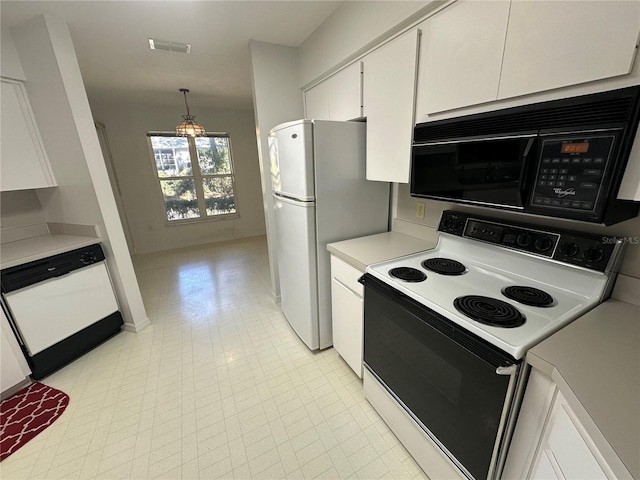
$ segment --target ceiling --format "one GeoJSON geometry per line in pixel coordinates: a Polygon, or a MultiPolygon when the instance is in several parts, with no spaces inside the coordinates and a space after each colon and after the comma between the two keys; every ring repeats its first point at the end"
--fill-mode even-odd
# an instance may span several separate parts
{"type": "Polygon", "coordinates": [[[343,2],[337,1],[128,1],[1,1],[0,8],[2,28],[12,27],[39,14],[48,14],[66,22],[70,30],[86,89],[90,99],[163,105],[183,105],[183,98],[177,89],[190,88],[189,104],[223,108],[251,109],[252,103],[249,45],[250,39],[282,45],[296,47],[314,31],[343,2]],[[149,49],[148,38],[192,44],[191,53],[185,54],[149,49]]]}

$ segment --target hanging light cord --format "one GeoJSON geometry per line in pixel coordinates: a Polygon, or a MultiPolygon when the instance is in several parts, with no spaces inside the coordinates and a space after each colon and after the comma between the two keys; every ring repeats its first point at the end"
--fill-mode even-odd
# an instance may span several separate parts
{"type": "Polygon", "coordinates": [[[184,89],[180,89],[184,96],[185,104],[187,112],[187,116],[190,117],[190,113],[188,104],[187,99],[187,94],[189,91],[190,90],[186,89],[182,88],[184,89]]]}

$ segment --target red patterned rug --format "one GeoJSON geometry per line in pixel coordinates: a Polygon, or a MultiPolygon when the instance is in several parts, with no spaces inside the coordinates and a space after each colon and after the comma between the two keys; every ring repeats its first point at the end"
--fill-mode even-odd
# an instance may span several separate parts
{"type": "Polygon", "coordinates": [[[69,402],[68,395],[58,390],[38,382],[35,382],[2,402],[0,406],[0,462],[8,457],[49,426],[62,414],[69,402]]]}

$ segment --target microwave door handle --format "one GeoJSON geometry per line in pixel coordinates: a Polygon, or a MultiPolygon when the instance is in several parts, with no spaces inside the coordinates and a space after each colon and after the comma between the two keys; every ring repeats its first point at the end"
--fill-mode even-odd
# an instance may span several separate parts
{"type": "Polygon", "coordinates": [[[523,157],[526,160],[529,155],[534,142],[535,141],[537,137],[531,137],[527,143],[527,145],[524,152],[523,157]]]}
{"type": "Polygon", "coordinates": [[[528,139],[524,152],[522,157],[523,167],[521,171],[520,186],[520,193],[523,206],[525,205],[529,193],[529,189],[528,184],[531,173],[530,171],[532,167],[529,161],[529,157],[534,149],[533,146],[538,137],[536,136],[528,139]]]}

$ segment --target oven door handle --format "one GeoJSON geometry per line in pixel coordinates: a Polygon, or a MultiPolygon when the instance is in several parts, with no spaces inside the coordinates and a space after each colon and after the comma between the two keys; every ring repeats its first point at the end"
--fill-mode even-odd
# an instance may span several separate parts
{"type": "Polygon", "coordinates": [[[519,366],[518,364],[513,364],[515,365],[505,366],[500,366],[496,368],[496,374],[504,376],[510,376],[515,374],[518,370],[519,366]]]}

